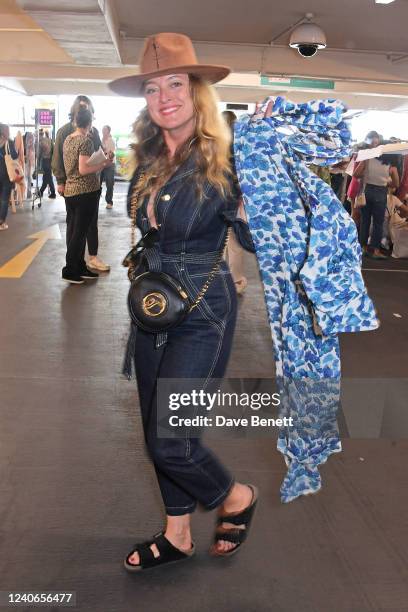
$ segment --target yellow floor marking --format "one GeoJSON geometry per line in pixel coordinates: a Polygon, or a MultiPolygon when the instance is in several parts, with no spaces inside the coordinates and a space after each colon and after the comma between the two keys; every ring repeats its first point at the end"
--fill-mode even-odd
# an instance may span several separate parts
{"type": "Polygon", "coordinates": [[[21,278],[32,262],[44,245],[49,239],[61,239],[61,235],[59,225],[56,224],[27,237],[36,240],[31,244],[3,265],[0,269],[0,278],[21,278]]]}

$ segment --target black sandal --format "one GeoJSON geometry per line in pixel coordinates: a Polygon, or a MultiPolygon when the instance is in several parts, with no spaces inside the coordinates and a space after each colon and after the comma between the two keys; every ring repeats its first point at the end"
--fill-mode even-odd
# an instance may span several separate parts
{"type": "Polygon", "coordinates": [[[258,491],[256,487],[252,485],[248,485],[252,490],[252,500],[250,505],[239,513],[229,514],[217,517],[216,528],[214,539],[214,543],[209,552],[214,556],[224,557],[231,556],[237,552],[246,539],[248,534],[250,525],[254,515],[258,500],[258,491]],[[230,551],[222,552],[217,549],[217,543],[220,541],[227,541],[236,545],[230,551]],[[226,528],[221,526],[222,523],[227,523],[238,526],[236,527],[226,528]]]}
{"type": "Polygon", "coordinates": [[[135,544],[133,549],[127,556],[124,562],[125,569],[130,572],[134,572],[153,568],[161,565],[175,562],[190,558],[195,552],[195,547],[193,541],[191,550],[187,552],[182,551],[173,546],[169,540],[165,537],[163,532],[159,532],[149,541],[141,543],[135,544]],[[140,563],[136,565],[129,562],[129,559],[136,551],[139,555],[140,563]],[[159,551],[159,557],[155,557],[150,547],[154,543],[159,551]]]}

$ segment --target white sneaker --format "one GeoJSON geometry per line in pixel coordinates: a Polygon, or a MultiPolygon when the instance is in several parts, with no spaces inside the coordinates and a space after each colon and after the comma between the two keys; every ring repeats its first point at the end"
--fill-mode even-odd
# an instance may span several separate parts
{"type": "Polygon", "coordinates": [[[8,225],[4,222],[0,224],[0,229],[1,231],[6,230],[8,229],[8,225]]]}
{"type": "Polygon", "coordinates": [[[98,256],[91,256],[93,257],[89,257],[88,264],[89,267],[97,270],[106,272],[110,270],[110,266],[102,261],[98,256]]]}
{"type": "Polygon", "coordinates": [[[106,205],[106,209],[111,209],[113,208],[113,204],[111,203],[107,203],[106,205]]]}

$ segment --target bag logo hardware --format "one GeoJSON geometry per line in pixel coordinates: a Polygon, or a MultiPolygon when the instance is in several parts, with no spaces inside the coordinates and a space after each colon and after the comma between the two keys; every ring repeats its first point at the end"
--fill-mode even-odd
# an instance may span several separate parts
{"type": "Polygon", "coordinates": [[[167,303],[165,297],[160,293],[148,293],[143,299],[142,305],[143,311],[147,316],[156,317],[161,315],[165,311],[167,303]]]}

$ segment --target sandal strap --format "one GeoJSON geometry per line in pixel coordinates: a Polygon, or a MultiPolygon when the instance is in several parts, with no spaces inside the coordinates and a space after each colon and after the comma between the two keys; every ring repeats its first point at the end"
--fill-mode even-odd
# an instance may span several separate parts
{"type": "Polygon", "coordinates": [[[255,506],[251,505],[251,506],[245,509],[241,513],[234,515],[226,515],[217,517],[217,524],[226,523],[237,525],[247,525],[250,521],[252,517],[254,510],[255,506]]]}
{"type": "Polygon", "coordinates": [[[230,542],[238,545],[244,542],[247,534],[245,530],[239,529],[235,529],[221,530],[217,529],[214,538],[214,542],[217,543],[222,540],[230,542]]]}
{"type": "Polygon", "coordinates": [[[155,565],[156,559],[153,552],[148,544],[149,543],[143,543],[138,545],[136,552],[138,552],[140,560],[139,564],[140,564],[142,568],[146,568],[151,567],[155,565]]]}
{"type": "Polygon", "coordinates": [[[189,556],[189,555],[174,547],[168,539],[164,536],[163,532],[160,532],[147,541],[135,544],[132,551],[128,555],[127,559],[136,552],[139,554],[140,562],[136,567],[139,565],[144,569],[154,567],[168,562],[180,560],[189,556]],[[150,547],[154,543],[159,551],[159,556],[156,558],[150,547]]]}
{"type": "Polygon", "coordinates": [[[239,513],[231,515],[217,516],[217,525],[224,523],[228,523],[236,525],[244,525],[246,528],[251,521],[257,504],[257,497],[256,492],[253,488],[253,498],[251,504],[246,508],[239,513]]]}
{"type": "Polygon", "coordinates": [[[172,545],[170,541],[166,538],[162,532],[154,537],[154,542],[159,550],[160,556],[166,556],[166,561],[177,560],[185,557],[189,555],[187,555],[172,545]]]}

